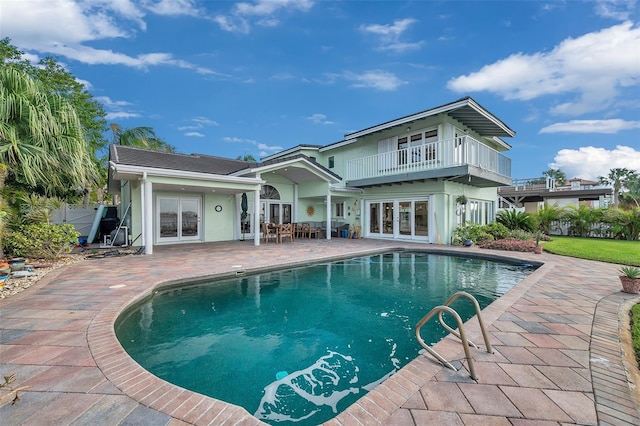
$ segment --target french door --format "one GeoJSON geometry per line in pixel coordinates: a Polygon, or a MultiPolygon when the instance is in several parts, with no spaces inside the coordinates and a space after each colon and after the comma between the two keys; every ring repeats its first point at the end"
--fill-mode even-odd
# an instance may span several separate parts
{"type": "Polygon", "coordinates": [[[156,235],[158,243],[184,241],[196,241],[201,240],[201,198],[197,197],[158,197],[157,202],[157,224],[156,235]]]}
{"type": "Polygon", "coordinates": [[[413,199],[411,200],[392,200],[368,202],[368,236],[374,236],[398,239],[429,240],[429,205],[427,199],[413,199]]]}

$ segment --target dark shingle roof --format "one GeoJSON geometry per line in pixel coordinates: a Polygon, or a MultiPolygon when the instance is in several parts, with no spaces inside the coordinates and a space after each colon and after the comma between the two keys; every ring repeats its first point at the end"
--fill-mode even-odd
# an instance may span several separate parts
{"type": "Polygon", "coordinates": [[[129,147],[120,145],[110,145],[110,161],[120,164],[135,166],[205,173],[225,175],[244,169],[251,167],[255,167],[256,163],[213,156],[194,154],[190,155],[159,152],[140,148],[129,147]]]}

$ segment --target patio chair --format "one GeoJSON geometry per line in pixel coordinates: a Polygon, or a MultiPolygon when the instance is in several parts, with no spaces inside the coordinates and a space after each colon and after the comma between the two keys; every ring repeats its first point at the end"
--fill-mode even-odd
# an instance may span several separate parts
{"type": "Polygon", "coordinates": [[[290,223],[287,224],[284,224],[280,225],[280,228],[278,234],[278,242],[280,243],[284,240],[282,239],[288,237],[293,243],[294,239],[294,236],[293,225],[290,223]]]}
{"type": "Polygon", "coordinates": [[[272,239],[277,242],[278,237],[276,233],[276,230],[267,223],[262,223],[262,238],[263,242],[267,242],[272,239]]]}
{"type": "Polygon", "coordinates": [[[322,228],[318,227],[310,227],[308,232],[309,238],[312,238],[312,234],[317,239],[318,239],[322,237],[323,232],[322,228]]]}
{"type": "Polygon", "coordinates": [[[310,224],[308,223],[303,223],[299,225],[297,229],[297,236],[300,237],[305,238],[309,238],[310,224]]]}

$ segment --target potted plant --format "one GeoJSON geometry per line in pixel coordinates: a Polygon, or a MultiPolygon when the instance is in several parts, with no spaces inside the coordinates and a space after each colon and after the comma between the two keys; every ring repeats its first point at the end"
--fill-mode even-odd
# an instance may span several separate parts
{"type": "Polygon", "coordinates": [[[468,198],[466,197],[467,196],[463,194],[456,197],[456,203],[460,204],[461,205],[466,205],[468,201],[468,198]]]}
{"type": "Polygon", "coordinates": [[[619,269],[619,271],[622,275],[619,276],[623,288],[623,292],[629,293],[636,294],[640,293],[640,268],[629,266],[624,266],[619,269]]]}

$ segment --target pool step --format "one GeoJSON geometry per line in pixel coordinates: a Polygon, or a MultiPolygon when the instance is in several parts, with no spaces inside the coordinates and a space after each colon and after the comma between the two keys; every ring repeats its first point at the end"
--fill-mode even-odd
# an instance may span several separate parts
{"type": "Polygon", "coordinates": [[[460,297],[465,297],[472,301],[474,305],[479,323],[485,343],[486,349],[488,353],[494,353],[482,319],[480,306],[474,296],[464,291],[454,293],[443,305],[436,306],[416,324],[415,334],[420,345],[445,366],[456,371],[458,370],[449,362],[440,355],[423,340],[420,334],[421,327],[431,319],[436,314],[438,314],[438,319],[442,327],[461,340],[469,366],[470,375],[473,380],[477,380],[472,356],[468,345],[478,348],[474,343],[466,339],[464,328],[461,318],[457,312],[449,306],[452,303],[460,297]],[[450,327],[443,319],[443,312],[447,312],[455,318],[459,332],[450,327]]]}

